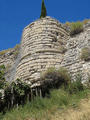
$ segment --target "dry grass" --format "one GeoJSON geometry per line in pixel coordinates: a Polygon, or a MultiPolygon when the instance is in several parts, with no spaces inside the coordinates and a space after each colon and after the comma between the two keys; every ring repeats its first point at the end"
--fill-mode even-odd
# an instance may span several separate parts
{"type": "Polygon", "coordinates": [[[31,118],[33,119],[28,118],[24,120],[90,120],[90,99],[84,99],[86,100],[82,100],[80,106],[77,108],[70,108],[62,111],[58,110],[57,109],[57,112],[55,108],[56,113],[55,111],[54,113],[54,109],[49,111],[45,111],[47,112],[43,115],[46,116],[42,119],[39,119],[35,118],[37,119],[33,118],[35,119],[31,118]]]}
{"type": "Polygon", "coordinates": [[[84,47],[86,48],[83,48],[81,52],[81,56],[80,56],[82,60],[88,61],[89,59],[90,61],[90,48],[88,47],[84,47]]]}
{"type": "Polygon", "coordinates": [[[82,100],[81,101],[78,107],[74,108],[70,107],[72,108],[62,108],[64,109],[60,108],[62,109],[59,108],[59,109],[55,108],[55,107],[51,109],[46,111],[43,115],[43,118],[39,119],[37,117],[35,118],[31,118],[33,119],[29,118],[23,120],[90,120],[90,97],[82,100]],[[57,111],[55,110],[57,109],[57,111]]]}
{"type": "Polygon", "coordinates": [[[1,56],[7,53],[10,49],[6,49],[8,50],[4,50],[0,51],[0,56],[1,56]]]}
{"type": "Polygon", "coordinates": [[[75,108],[71,108],[63,112],[63,113],[59,111],[57,112],[56,113],[54,116],[53,115],[51,120],[90,120],[90,99],[84,99],[86,100],[82,100],[80,104],[79,108],[73,109],[75,108]]]}
{"type": "Polygon", "coordinates": [[[82,21],[84,23],[82,24],[87,24],[90,20],[90,19],[86,19],[82,21]]]}
{"type": "Polygon", "coordinates": [[[78,94],[73,94],[71,95],[67,92],[62,89],[57,89],[59,90],[52,90],[51,92],[51,96],[48,100],[48,98],[42,98],[42,99],[38,97],[33,101],[30,103],[28,103],[22,107],[23,106],[19,106],[19,109],[15,108],[10,111],[6,111],[8,112],[3,116],[1,114],[0,120],[90,120],[90,90],[88,89],[84,89],[86,90],[76,93],[78,94]]]}

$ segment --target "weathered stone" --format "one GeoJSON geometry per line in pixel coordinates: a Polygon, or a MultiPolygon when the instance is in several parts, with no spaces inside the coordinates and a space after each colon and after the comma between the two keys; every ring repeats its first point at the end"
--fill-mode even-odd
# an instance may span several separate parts
{"type": "Polygon", "coordinates": [[[49,17],[45,17],[47,18],[40,19],[32,23],[25,28],[23,32],[21,44],[21,60],[17,68],[16,73],[16,78],[21,78],[22,75],[22,80],[24,81],[26,80],[25,76],[29,76],[27,77],[27,81],[36,81],[33,84],[33,86],[36,85],[37,81],[40,77],[40,73],[43,71],[44,71],[50,67],[54,67],[55,66],[57,68],[61,66],[61,61],[62,63],[63,56],[60,49],[62,45],[61,46],[60,40],[62,41],[63,47],[66,45],[66,42],[69,37],[69,33],[65,30],[61,23],[60,23],[56,20],[49,17]]]}
{"type": "MultiPolygon", "coordinates": [[[[81,33],[71,38],[69,35],[68,29],[63,26],[65,25],[63,25],[56,20],[49,17],[45,17],[47,18],[43,18],[36,21],[27,26],[23,31],[21,45],[19,61],[18,58],[16,61],[15,57],[13,49],[12,49],[8,51],[4,54],[0,56],[0,65],[5,64],[6,68],[8,65],[8,64],[12,66],[9,71],[9,73],[11,72],[13,67],[13,70],[15,66],[15,71],[14,74],[16,74],[12,77],[16,77],[14,78],[15,80],[18,78],[25,82],[29,84],[32,88],[36,86],[40,86],[42,82],[42,81],[39,80],[41,72],[45,71],[46,70],[50,67],[56,67],[56,69],[60,68],[62,65],[62,67],[66,67],[71,75],[72,79],[75,79],[77,74],[79,73],[82,75],[83,81],[83,82],[87,80],[88,79],[88,75],[90,75],[90,61],[83,61],[80,59],[81,53],[82,48],[86,47],[90,47],[90,23],[89,23],[85,26],[84,27],[84,31],[81,33]],[[18,63],[17,61],[18,59],[18,63]]],[[[11,77],[13,75],[9,74],[7,77],[9,81],[10,75],[11,77]]]]}

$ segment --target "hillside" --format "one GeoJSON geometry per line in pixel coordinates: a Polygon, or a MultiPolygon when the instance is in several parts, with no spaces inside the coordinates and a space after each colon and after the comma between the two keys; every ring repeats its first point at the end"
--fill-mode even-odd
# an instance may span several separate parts
{"type": "Polygon", "coordinates": [[[85,99],[81,100],[79,107],[79,108],[74,109],[70,108],[66,110],[63,112],[57,111],[54,116],[52,114],[51,120],[90,120],[90,99],[85,99]]]}
{"type": "Polygon", "coordinates": [[[53,90],[51,93],[51,97],[49,98],[45,98],[39,99],[41,98],[36,98],[35,100],[30,103],[28,103],[25,105],[18,108],[14,108],[13,110],[7,112],[4,116],[0,116],[0,119],[3,120],[90,120],[90,89],[81,92],[77,92],[77,94],[74,94],[70,95],[66,92],[60,89],[58,90],[53,90]]]}
{"type": "Polygon", "coordinates": [[[20,45],[17,45],[13,48],[6,50],[0,52],[0,119],[3,120],[89,120],[90,118],[89,114],[90,114],[90,75],[90,20],[85,21],[81,22],[69,23],[63,24],[53,18],[47,16],[47,17],[39,19],[33,22],[24,28],[22,35],[22,39],[20,45]]]}

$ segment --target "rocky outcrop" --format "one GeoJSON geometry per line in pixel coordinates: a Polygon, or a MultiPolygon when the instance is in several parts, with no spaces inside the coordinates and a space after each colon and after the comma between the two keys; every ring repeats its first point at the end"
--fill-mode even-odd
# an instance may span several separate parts
{"type": "Polygon", "coordinates": [[[5,76],[6,80],[8,80],[9,82],[11,75],[11,74],[13,67],[14,66],[17,59],[17,58],[19,51],[20,45],[17,45],[13,48],[11,48],[6,50],[0,51],[0,65],[5,65],[6,70],[5,71],[5,76]]]}
{"type": "Polygon", "coordinates": [[[66,67],[69,71],[73,79],[75,79],[75,78],[78,73],[82,75],[83,81],[83,82],[87,80],[88,78],[89,73],[90,75],[90,61],[85,61],[80,58],[82,50],[82,49],[86,47],[90,48],[90,26],[86,26],[88,27],[84,28],[84,31],[81,33],[73,37],[68,40],[66,46],[67,50],[64,56],[64,58],[61,64],[62,66],[66,67]]]}

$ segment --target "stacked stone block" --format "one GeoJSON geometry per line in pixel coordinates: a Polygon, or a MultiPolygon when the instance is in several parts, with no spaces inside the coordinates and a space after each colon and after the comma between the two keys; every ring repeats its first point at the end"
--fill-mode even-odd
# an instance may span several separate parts
{"type": "Polygon", "coordinates": [[[38,81],[40,77],[41,72],[42,72],[49,68],[50,67],[54,67],[58,68],[60,67],[63,60],[63,53],[65,52],[67,40],[69,39],[69,35],[67,31],[64,29],[63,25],[56,20],[49,17],[47,17],[38,20],[32,23],[25,28],[23,32],[21,44],[21,57],[20,62],[17,67],[16,73],[16,77],[15,79],[19,78],[25,82],[29,83],[32,87],[41,85],[40,84],[40,81],[38,81]]]}
{"type": "Polygon", "coordinates": [[[86,61],[82,60],[80,56],[81,56],[82,49],[86,47],[90,48],[90,27],[86,27],[82,33],[78,34],[75,36],[70,38],[67,42],[66,46],[67,50],[64,56],[64,58],[61,64],[61,66],[63,66],[67,68],[70,73],[72,79],[75,80],[78,74],[82,76],[83,83],[84,81],[85,83],[88,79],[89,74],[90,76],[90,60],[88,61],[86,61]]]}

